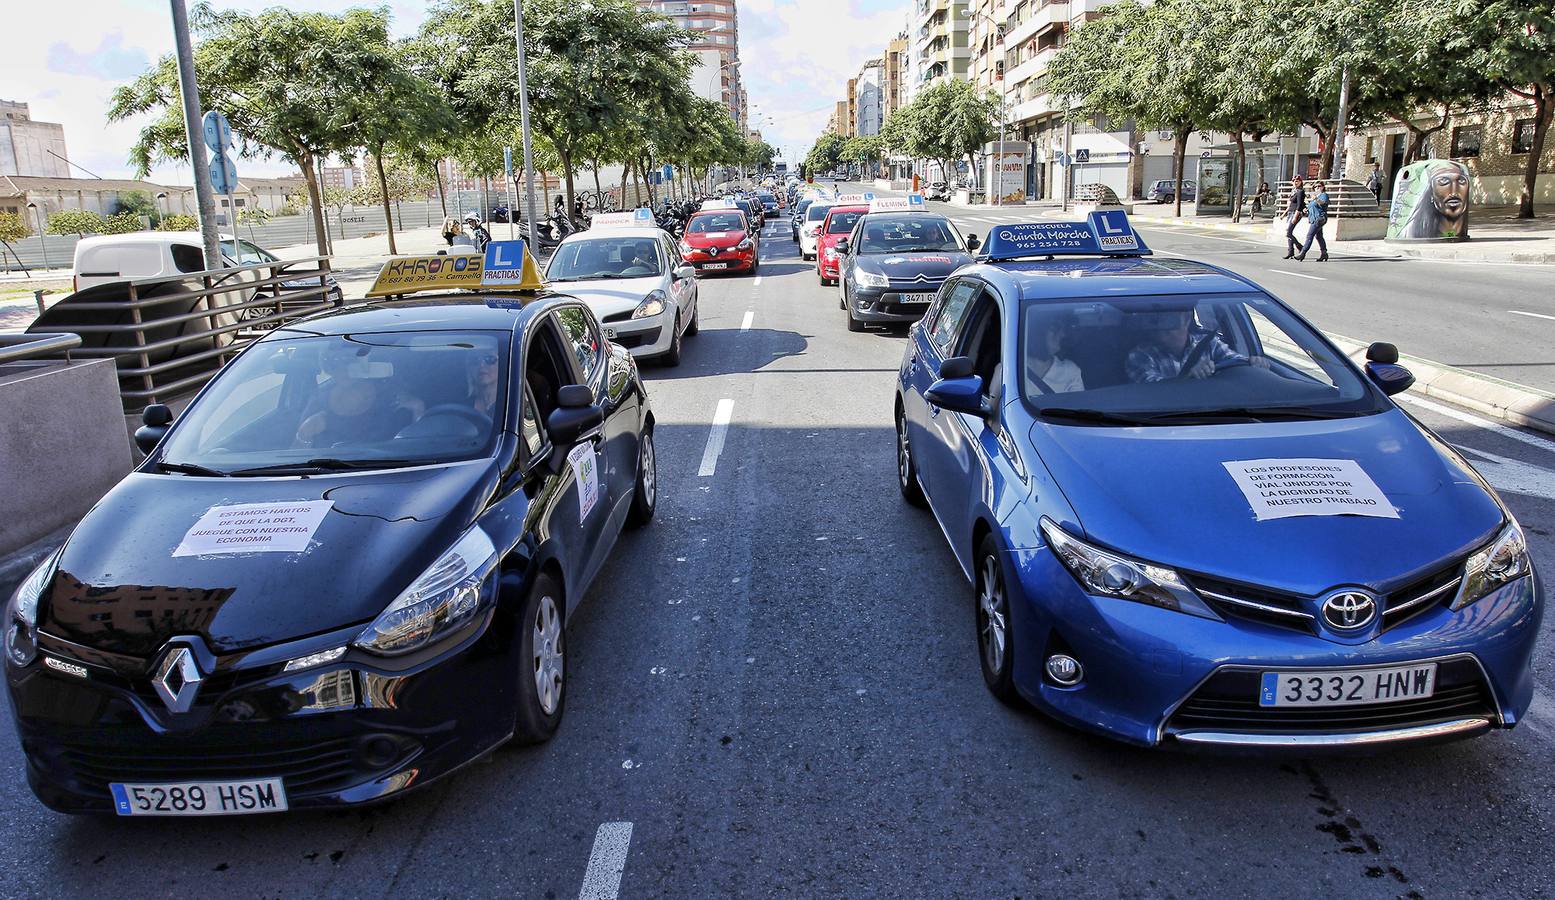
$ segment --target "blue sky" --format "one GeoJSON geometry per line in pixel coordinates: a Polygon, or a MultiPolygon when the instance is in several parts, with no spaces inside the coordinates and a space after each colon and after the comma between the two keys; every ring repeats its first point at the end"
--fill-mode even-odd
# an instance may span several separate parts
{"type": "MultiPolygon", "coordinates": [[[[102,114],[112,89],[142,71],[173,45],[167,0],[69,0],[52,3],[13,2],[5,17],[11,34],[30,37],[14,43],[0,60],[0,98],[29,103],[35,119],[63,123],[71,161],[102,177],[127,177],[130,173],[125,157],[138,129],[137,123],[107,124],[102,114]]],[[[785,156],[802,155],[825,124],[834,102],[842,97],[847,81],[865,58],[879,54],[887,41],[903,26],[911,0],[739,0],[742,70],[758,128],[785,156]]],[[[362,6],[389,5],[396,33],[411,33],[420,25],[430,4],[423,2],[364,3],[339,0],[295,0],[298,8],[333,11],[362,6]]],[[[285,174],[295,168],[277,159],[240,161],[240,172],[258,176],[285,174]]],[[[172,183],[188,183],[188,171],[166,166],[152,173],[154,179],[172,183]]],[[[258,9],[279,4],[274,0],[219,2],[225,8],[258,9]]]]}

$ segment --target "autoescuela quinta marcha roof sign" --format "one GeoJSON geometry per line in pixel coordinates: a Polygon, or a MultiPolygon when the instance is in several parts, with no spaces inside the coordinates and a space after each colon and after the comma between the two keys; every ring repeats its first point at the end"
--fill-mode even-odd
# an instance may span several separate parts
{"type": "Polygon", "coordinates": [[[1007,260],[1038,256],[1079,255],[1151,255],[1150,251],[1129,223],[1126,213],[1121,210],[1101,210],[1092,213],[1084,222],[1053,222],[1001,225],[991,229],[986,247],[986,258],[991,261],[1007,260]]]}

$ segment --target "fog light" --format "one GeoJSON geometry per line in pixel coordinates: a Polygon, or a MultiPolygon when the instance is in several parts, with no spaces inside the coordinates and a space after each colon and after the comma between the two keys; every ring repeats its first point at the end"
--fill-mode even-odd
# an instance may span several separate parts
{"type": "Polygon", "coordinates": [[[371,768],[379,768],[389,765],[400,755],[400,748],[394,740],[385,736],[375,736],[362,741],[359,747],[359,755],[362,762],[371,768]]]}
{"type": "Polygon", "coordinates": [[[1048,675],[1055,683],[1066,687],[1078,684],[1083,677],[1083,669],[1080,663],[1072,657],[1064,654],[1054,654],[1046,660],[1045,667],[1048,675]]]}

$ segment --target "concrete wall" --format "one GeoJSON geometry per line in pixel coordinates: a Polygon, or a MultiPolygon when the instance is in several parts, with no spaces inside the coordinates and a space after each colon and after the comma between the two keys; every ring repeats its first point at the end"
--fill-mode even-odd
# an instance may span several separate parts
{"type": "Polygon", "coordinates": [[[129,471],[131,463],[130,443],[120,402],[115,365],[110,359],[70,363],[19,363],[0,366],[0,478],[0,511],[0,556],[27,545],[77,520],[129,471]]]}

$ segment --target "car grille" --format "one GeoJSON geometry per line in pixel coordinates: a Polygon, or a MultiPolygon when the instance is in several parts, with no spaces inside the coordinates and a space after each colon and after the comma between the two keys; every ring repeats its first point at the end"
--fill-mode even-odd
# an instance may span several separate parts
{"type": "MultiPolygon", "coordinates": [[[[1187,575],[1188,582],[1216,611],[1227,617],[1254,621],[1309,633],[1316,633],[1316,615],[1319,597],[1310,597],[1197,575],[1187,575]]],[[[1450,602],[1462,580],[1462,564],[1456,562],[1381,596],[1382,612],[1382,632],[1391,629],[1426,611],[1450,602]]]]}
{"type": "Polygon", "coordinates": [[[354,741],[351,737],[284,744],[251,741],[238,745],[216,745],[177,741],[159,747],[151,744],[117,747],[98,743],[66,745],[59,757],[87,788],[106,790],[110,782],[149,783],[183,781],[213,781],[281,777],[288,792],[301,793],[343,787],[361,778],[354,741]]]}
{"type": "Polygon", "coordinates": [[[1210,677],[1170,716],[1164,732],[1168,734],[1202,731],[1241,733],[1297,734],[1361,732],[1426,725],[1472,717],[1498,719],[1495,702],[1478,664],[1471,659],[1459,657],[1438,663],[1435,692],[1432,697],[1398,702],[1310,708],[1282,708],[1262,707],[1257,703],[1262,672],[1255,670],[1221,670],[1210,677]]]}

